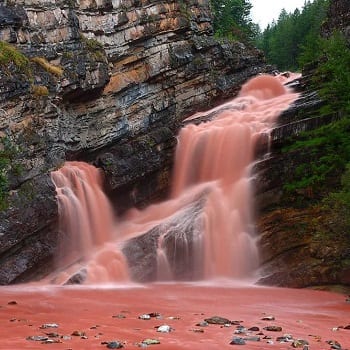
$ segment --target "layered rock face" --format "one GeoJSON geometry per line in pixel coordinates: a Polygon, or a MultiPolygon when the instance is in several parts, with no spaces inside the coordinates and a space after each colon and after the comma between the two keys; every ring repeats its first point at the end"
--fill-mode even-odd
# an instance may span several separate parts
{"type": "Polygon", "coordinates": [[[48,270],[57,239],[57,206],[54,187],[49,176],[50,171],[73,159],[89,161],[102,168],[106,174],[106,188],[120,210],[160,197],[168,188],[175,136],[181,120],[198,109],[207,108],[222,99],[233,96],[239,89],[241,84],[251,76],[268,69],[260,52],[241,43],[218,43],[213,37],[209,0],[178,1],[136,0],[8,0],[0,4],[0,121],[1,155],[4,164],[1,169],[1,197],[9,195],[0,214],[0,285],[26,280],[48,270]]]}

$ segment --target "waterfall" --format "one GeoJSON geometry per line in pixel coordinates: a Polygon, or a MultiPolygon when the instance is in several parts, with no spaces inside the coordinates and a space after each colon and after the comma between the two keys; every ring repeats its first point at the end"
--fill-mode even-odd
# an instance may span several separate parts
{"type": "Polygon", "coordinates": [[[276,77],[261,75],[247,82],[242,88],[238,97],[212,110],[196,114],[188,118],[189,124],[181,130],[178,136],[171,196],[169,200],[141,211],[133,210],[127,215],[124,222],[116,223],[107,199],[103,193],[101,177],[97,169],[85,163],[70,162],[51,175],[56,186],[59,206],[62,241],[58,254],[59,268],[63,268],[78,263],[88,276],[86,281],[114,281],[131,277],[148,273],[154,279],[164,280],[177,279],[196,279],[220,277],[240,279],[253,275],[258,265],[258,252],[254,227],[251,179],[251,165],[254,160],[255,147],[261,135],[268,135],[278,115],[290,105],[298,96],[283,85],[276,77]],[[190,122],[205,116],[210,117],[208,121],[195,125],[190,122]]]}

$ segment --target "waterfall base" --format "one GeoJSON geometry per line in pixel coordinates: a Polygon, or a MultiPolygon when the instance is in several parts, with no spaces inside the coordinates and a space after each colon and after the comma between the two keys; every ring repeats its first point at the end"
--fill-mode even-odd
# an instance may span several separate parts
{"type": "Polygon", "coordinates": [[[45,340],[40,341],[30,340],[40,335],[57,344],[51,345],[56,349],[95,350],[112,341],[121,341],[125,348],[137,348],[146,339],[156,339],[161,343],[155,347],[160,350],[185,349],[220,349],[231,348],[230,343],[234,337],[251,338],[245,341],[249,349],[269,350],[291,348],[291,342],[281,343],[277,338],[289,333],[295,340],[300,339],[309,342],[309,348],[313,350],[329,349],[331,345],[326,341],[340,342],[342,350],[350,347],[349,330],[345,328],[349,325],[350,304],[343,295],[317,291],[237,286],[216,281],[216,286],[208,284],[157,284],[129,287],[107,287],[103,288],[89,287],[49,287],[41,288],[24,286],[1,288],[0,295],[2,325],[0,332],[0,349],[38,349],[45,340]],[[237,329],[236,323],[225,326],[218,324],[210,324],[206,327],[199,327],[199,323],[213,316],[220,316],[240,324],[246,328],[258,327],[260,331],[246,331],[247,334],[233,334],[237,329]],[[157,328],[162,325],[169,325],[173,331],[167,333],[157,332],[157,328]],[[146,320],[138,318],[146,313],[161,314],[146,320]],[[263,328],[269,326],[282,326],[282,331],[270,331],[263,328]],[[273,315],[275,320],[261,320],[265,315],[273,315]],[[58,328],[44,328],[52,325],[58,328]],[[252,340],[258,336],[260,341],[252,340]]]}

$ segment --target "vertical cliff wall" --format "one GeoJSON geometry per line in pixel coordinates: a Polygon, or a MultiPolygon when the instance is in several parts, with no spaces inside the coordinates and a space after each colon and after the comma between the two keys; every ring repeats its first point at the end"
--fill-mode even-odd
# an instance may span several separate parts
{"type": "Polygon", "coordinates": [[[239,42],[217,42],[213,36],[209,0],[178,1],[116,0],[8,0],[0,3],[0,126],[1,148],[1,199],[3,208],[0,214],[0,285],[28,279],[49,268],[56,240],[57,207],[54,188],[49,177],[50,171],[60,166],[68,159],[86,160],[103,168],[106,174],[106,185],[111,196],[127,207],[157,198],[167,190],[175,138],[179,123],[192,112],[209,106],[236,93],[243,82],[251,76],[268,69],[260,52],[239,42]]]}

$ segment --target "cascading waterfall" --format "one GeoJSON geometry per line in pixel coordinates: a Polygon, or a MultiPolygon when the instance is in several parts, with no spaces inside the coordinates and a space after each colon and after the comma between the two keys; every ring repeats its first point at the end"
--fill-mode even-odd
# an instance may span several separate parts
{"type": "Polygon", "coordinates": [[[297,98],[297,94],[290,91],[275,77],[263,75],[251,80],[243,86],[238,97],[229,102],[204,113],[198,113],[188,119],[196,119],[204,116],[210,116],[211,121],[196,125],[190,124],[182,129],[178,137],[171,198],[167,201],[140,211],[135,209],[130,212],[125,222],[116,224],[109,204],[101,188],[101,178],[97,169],[84,163],[75,162],[67,164],[52,175],[57,191],[63,238],[58,260],[61,269],[71,265],[76,270],[76,263],[87,275],[86,282],[113,281],[127,279],[128,269],[122,252],[125,242],[134,239],[157,227],[159,232],[155,246],[157,276],[158,280],[170,280],[182,274],[191,279],[222,277],[241,279],[252,275],[258,266],[258,252],[256,247],[252,212],[251,165],[253,161],[256,143],[262,134],[268,134],[276,118],[285,109],[297,98]],[[184,269],[191,269],[190,273],[183,273],[184,269]]]}

